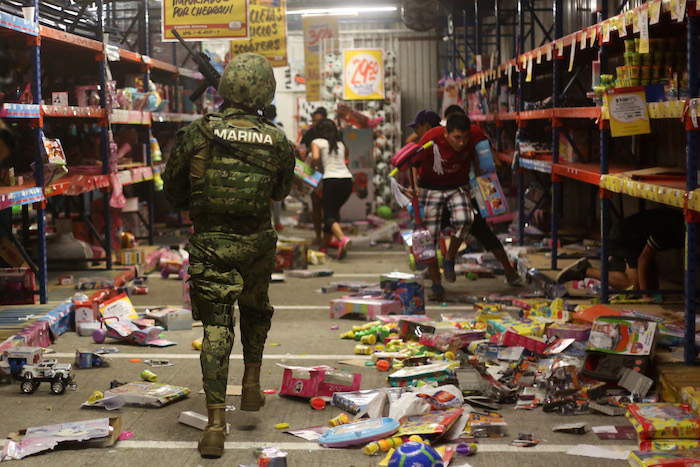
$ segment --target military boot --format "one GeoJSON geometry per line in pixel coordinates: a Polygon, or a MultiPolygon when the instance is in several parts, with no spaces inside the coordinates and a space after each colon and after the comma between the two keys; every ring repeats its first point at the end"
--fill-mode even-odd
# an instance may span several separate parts
{"type": "Polygon", "coordinates": [[[242,384],[242,394],[240,410],[245,411],[259,411],[262,406],[264,406],[265,398],[260,386],[260,376],[261,362],[254,363],[245,363],[245,367],[242,384]]]}
{"type": "Polygon", "coordinates": [[[208,423],[205,428],[204,433],[199,441],[198,448],[202,458],[218,458],[222,456],[224,448],[224,443],[226,435],[226,403],[218,404],[207,404],[208,418],[208,423]]]}

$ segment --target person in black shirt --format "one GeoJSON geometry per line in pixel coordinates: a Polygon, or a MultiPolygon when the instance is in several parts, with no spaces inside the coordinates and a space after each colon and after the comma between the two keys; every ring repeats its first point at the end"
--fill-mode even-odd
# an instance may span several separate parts
{"type": "MultiPolygon", "coordinates": [[[[661,208],[643,211],[628,217],[612,227],[609,237],[610,241],[610,251],[608,281],[611,287],[620,290],[631,288],[646,290],[658,289],[658,275],[656,265],[656,256],[658,252],[673,249],[685,249],[685,222],[682,212],[667,208],[661,208]]],[[[597,268],[593,268],[588,260],[583,258],[561,271],[555,279],[560,283],[576,280],[582,280],[587,277],[601,279],[601,271],[597,268]]]]}

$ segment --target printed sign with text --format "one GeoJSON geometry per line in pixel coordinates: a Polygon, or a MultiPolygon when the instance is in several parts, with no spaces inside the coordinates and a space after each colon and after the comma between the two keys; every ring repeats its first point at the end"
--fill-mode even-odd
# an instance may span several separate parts
{"type": "Polygon", "coordinates": [[[270,61],[273,66],[282,67],[287,65],[287,40],[286,27],[285,0],[248,0],[249,6],[249,40],[231,40],[231,57],[244,53],[254,53],[262,55],[270,61]]]}
{"type": "Polygon", "coordinates": [[[248,12],[248,0],[162,0],[162,41],[177,41],[172,33],[172,29],[177,29],[178,33],[186,40],[244,39],[249,37],[248,12]]]}
{"type": "Polygon", "coordinates": [[[344,85],[343,98],[346,100],[383,100],[385,96],[384,90],[383,61],[383,53],[381,49],[349,49],[344,51],[344,68],[343,79],[344,85]]]}

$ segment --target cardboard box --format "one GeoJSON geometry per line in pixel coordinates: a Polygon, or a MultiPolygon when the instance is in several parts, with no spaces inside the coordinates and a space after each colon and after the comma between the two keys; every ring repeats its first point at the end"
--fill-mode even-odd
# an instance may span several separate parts
{"type": "Polygon", "coordinates": [[[117,264],[130,265],[140,265],[145,264],[146,258],[146,253],[144,247],[135,247],[137,248],[119,249],[115,250],[116,260],[117,264]]]}
{"type": "Polygon", "coordinates": [[[359,390],[361,381],[361,374],[339,371],[329,366],[307,367],[286,366],[278,364],[284,369],[283,379],[280,394],[283,394],[308,398],[320,396],[332,397],[334,393],[341,392],[350,392],[359,390]]]}
{"type": "Polygon", "coordinates": [[[25,268],[4,268],[0,269],[0,283],[4,284],[0,291],[0,305],[7,305],[35,304],[35,298],[36,282],[34,272],[26,266],[25,268]]]}
{"type": "Polygon", "coordinates": [[[341,318],[346,316],[350,317],[363,318],[369,320],[375,320],[377,315],[401,314],[403,309],[401,302],[394,300],[387,300],[383,296],[371,295],[349,295],[330,301],[330,317],[336,319],[341,318]]]}
{"type": "Polygon", "coordinates": [[[425,302],[423,280],[422,276],[417,274],[409,274],[398,272],[380,274],[380,286],[384,292],[385,298],[401,301],[403,308],[403,314],[411,315],[416,314],[424,314],[425,310],[425,302]]]}
{"type": "Polygon", "coordinates": [[[281,244],[277,244],[275,272],[281,272],[288,269],[308,269],[307,254],[307,246],[302,244],[285,243],[281,244]]]}
{"type": "Polygon", "coordinates": [[[146,313],[146,317],[154,319],[167,330],[188,330],[192,329],[193,322],[191,309],[187,309],[172,307],[166,307],[166,308],[151,310],[146,313]]]}

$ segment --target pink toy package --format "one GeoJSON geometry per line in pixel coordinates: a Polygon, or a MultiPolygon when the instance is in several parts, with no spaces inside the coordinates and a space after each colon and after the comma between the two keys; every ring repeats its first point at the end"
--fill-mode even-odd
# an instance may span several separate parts
{"type": "Polygon", "coordinates": [[[332,397],[335,392],[344,392],[359,391],[361,380],[361,374],[337,370],[328,366],[306,367],[288,366],[277,364],[284,369],[282,386],[279,393],[289,395],[308,398],[325,396],[332,397]]]}

